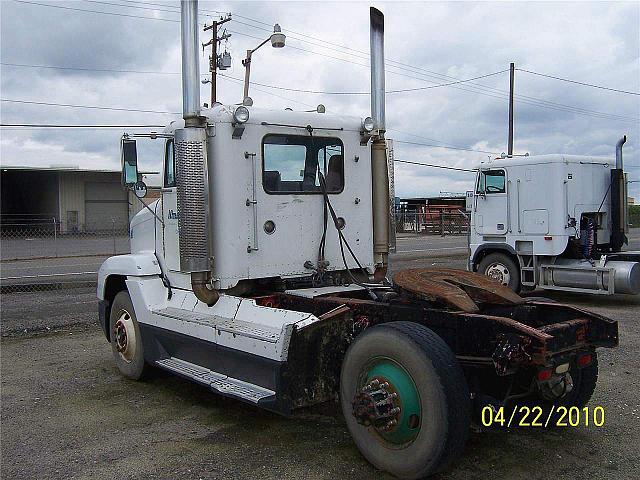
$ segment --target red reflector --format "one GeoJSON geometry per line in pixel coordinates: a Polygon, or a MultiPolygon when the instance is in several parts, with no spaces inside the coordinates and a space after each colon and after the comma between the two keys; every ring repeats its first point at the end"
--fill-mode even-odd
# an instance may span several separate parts
{"type": "Polygon", "coordinates": [[[552,240],[552,236],[544,236],[544,240],[548,240],[548,241],[552,240]]]}
{"type": "Polygon", "coordinates": [[[539,381],[545,381],[549,379],[552,375],[552,369],[545,369],[547,370],[542,370],[538,372],[537,376],[539,381]]]}
{"type": "Polygon", "coordinates": [[[590,354],[586,354],[578,356],[576,361],[578,366],[583,367],[589,365],[592,361],[592,355],[590,354]]]}

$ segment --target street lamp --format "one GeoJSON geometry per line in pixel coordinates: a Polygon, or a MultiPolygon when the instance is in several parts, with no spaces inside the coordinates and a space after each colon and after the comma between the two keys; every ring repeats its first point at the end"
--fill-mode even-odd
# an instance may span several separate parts
{"type": "Polygon", "coordinates": [[[246,58],[241,62],[245,68],[244,90],[243,99],[248,97],[250,70],[251,58],[253,53],[268,42],[271,41],[272,47],[275,48],[281,48],[285,46],[285,35],[282,33],[279,25],[275,23],[273,32],[270,37],[265,40],[255,48],[251,50],[247,50],[246,58]]]}

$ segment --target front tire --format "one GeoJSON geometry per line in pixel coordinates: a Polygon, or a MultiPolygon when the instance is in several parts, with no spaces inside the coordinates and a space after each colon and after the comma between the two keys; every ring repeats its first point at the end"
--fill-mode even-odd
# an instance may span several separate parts
{"type": "Polygon", "coordinates": [[[144,360],[144,354],[141,336],[139,327],[131,299],[128,291],[124,290],[118,293],[115,297],[111,308],[110,317],[110,337],[113,355],[116,364],[121,374],[127,378],[134,380],[140,380],[147,371],[147,367],[144,360]]]}
{"type": "Polygon", "coordinates": [[[411,322],[394,322],[369,328],[357,338],[347,351],[342,367],[340,385],[341,406],[349,430],[362,455],[376,467],[404,479],[422,478],[442,470],[462,452],[469,432],[470,420],[470,399],[465,377],[453,353],[442,339],[427,327],[411,322]],[[373,405],[370,400],[385,404],[373,414],[369,408],[373,405]]]}
{"type": "Polygon", "coordinates": [[[478,272],[491,278],[508,287],[515,292],[519,293],[521,289],[520,276],[520,272],[518,267],[514,261],[508,256],[502,253],[491,253],[482,259],[478,267],[478,272]]]}

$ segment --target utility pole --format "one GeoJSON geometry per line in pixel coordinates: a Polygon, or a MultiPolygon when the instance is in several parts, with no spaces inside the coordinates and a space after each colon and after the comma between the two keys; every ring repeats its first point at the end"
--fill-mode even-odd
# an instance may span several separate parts
{"type": "Polygon", "coordinates": [[[230,37],[230,34],[225,33],[222,37],[218,37],[218,27],[223,24],[231,20],[231,14],[228,14],[226,18],[221,18],[218,20],[214,20],[210,26],[204,25],[204,31],[212,30],[212,38],[209,42],[202,44],[203,48],[207,46],[211,45],[212,52],[209,61],[211,76],[210,85],[211,83],[211,107],[216,101],[216,81],[218,57],[217,50],[217,43],[230,37]]]}
{"type": "Polygon", "coordinates": [[[509,112],[508,151],[508,156],[513,156],[513,145],[514,123],[514,81],[515,65],[512,61],[510,64],[510,80],[509,103],[509,112]]]}

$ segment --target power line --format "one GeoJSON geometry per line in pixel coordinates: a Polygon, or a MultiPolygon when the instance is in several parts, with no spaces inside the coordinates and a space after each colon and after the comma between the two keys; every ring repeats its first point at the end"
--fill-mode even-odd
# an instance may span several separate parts
{"type": "MultiPolygon", "coordinates": [[[[574,114],[617,121],[638,123],[640,119],[590,110],[561,104],[523,95],[516,95],[521,103],[543,108],[568,112],[574,114]]],[[[15,2],[77,11],[155,20],[169,21],[176,23],[180,21],[155,17],[148,17],[109,12],[99,11],[47,4],[23,0],[14,0],[15,2]]],[[[506,93],[497,89],[479,84],[470,84],[471,90],[458,86],[453,83],[449,87],[465,91],[504,100],[506,93]],[[486,90],[496,91],[498,95],[491,92],[486,90]]],[[[459,81],[456,77],[452,77],[395,61],[387,60],[387,62],[405,66],[415,70],[419,70],[430,73],[411,72],[426,76],[437,76],[443,78],[449,78],[459,81]]],[[[345,59],[304,49],[299,47],[289,46],[289,48],[350,63],[368,68],[368,66],[345,59]]],[[[391,71],[389,73],[400,75],[422,81],[431,81],[397,72],[391,71]]],[[[263,39],[245,33],[232,31],[233,33],[250,38],[263,39]]],[[[236,14],[235,16],[248,19],[257,23],[269,24],[236,14]]],[[[357,52],[358,50],[340,46],[357,52]]],[[[332,44],[331,42],[325,41],[325,43],[332,44]]],[[[296,39],[304,42],[304,39],[296,39]]],[[[146,2],[135,2],[144,4],[146,2]]],[[[117,6],[123,5],[113,4],[117,6]]]]}
{"type": "MultiPolygon", "coordinates": [[[[574,114],[616,121],[638,123],[640,119],[580,108],[561,104],[523,95],[515,95],[521,103],[538,107],[567,112],[574,114]]],[[[166,21],[178,23],[180,21],[155,17],[147,17],[118,13],[66,7],[23,0],[14,0],[15,2],[85,12],[145,19],[166,21]]],[[[453,82],[449,86],[456,89],[504,100],[506,93],[495,88],[479,84],[470,84],[471,90],[453,84],[458,82],[453,82]],[[489,91],[496,91],[498,95],[493,94],[489,91]]],[[[437,76],[441,78],[449,78],[459,81],[456,77],[452,77],[395,61],[387,59],[387,62],[408,67],[419,72],[412,71],[412,73],[425,76],[437,76]],[[429,73],[420,73],[422,71],[429,73]]],[[[369,66],[349,60],[289,45],[289,48],[342,61],[369,68],[369,66]]],[[[388,72],[417,80],[433,82],[432,81],[393,71],[388,72]]],[[[323,40],[320,41],[366,55],[364,52],[323,40]]],[[[259,40],[263,39],[242,32],[230,31],[235,34],[259,40]]],[[[235,15],[253,22],[268,25],[268,23],[246,17],[237,14],[235,15]]],[[[290,30],[286,30],[291,33],[309,38],[315,38],[308,35],[298,34],[290,30]]],[[[255,28],[266,29],[235,21],[238,23],[255,28]]],[[[299,38],[295,40],[313,44],[312,42],[299,38]]],[[[153,5],[148,2],[134,2],[142,4],[153,5]]],[[[123,4],[110,4],[114,6],[124,6],[123,4]]],[[[131,8],[135,5],[126,5],[131,8]]],[[[166,4],[162,7],[171,7],[166,4]]],[[[105,4],[109,2],[99,2],[105,4]]],[[[171,13],[180,13],[176,11],[171,13]]]]}
{"type": "Polygon", "coordinates": [[[140,70],[118,69],[96,68],[72,67],[57,66],[36,64],[11,63],[6,62],[0,62],[0,65],[6,66],[26,68],[36,68],[49,69],[81,71],[106,72],[113,73],[123,73],[146,74],[171,75],[180,75],[181,72],[146,71],[140,70]]]}
{"type": "Polygon", "coordinates": [[[394,143],[398,143],[416,146],[430,147],[435,148],[441,148],[455,150],[466,151],[487,154],[495,155],[499,155],[498,153],[481,150],[474,149],[463,147],[459,147],[443,145],[430,144],[415,142],[398,140],[394,140],[394,143]]]}
{"type": "Polygon", "coordinates": [[[422,166],[441,169],[458,171],[471,172],[476,172],[476,170],[445,166],[432,164],[428,164],[411,161],[404,160],[394,159],[394,162],[409,164],[422,166]]]}
{"type": "Polygon", "coordinates": [[[572,80],[550,75],[519,68],[516,68],[516,70],[526,73],[539,76],[557,80],[589,87],[611,91],[621,93],[640,96],[640,93],[616,89],[599,85],[592,84],[578,81],[572,80]]]}
{"type": "MultiPolygon", "coordinates": [[[[578,114],[589,114],[598,118],[606,118],[633,121],[637,123],[638,119],[602,112],[593,111],[577,107],[557,103],[520,94],[516,96],[522,104],[523,103],[542,108],[550,108],[556,110],[570,109],[571,113],[578,114]]],[[[457,82],[451,82],[452,87],[460,90],[502,99],[508,93],[498,89],[480,84],[472,84],[471,87],[475,90],[470,90],[452,86],[457,82]],[[497,92],[500,96],[491,95],[488,91],[492,91],[497,92]]],[[[430,77],[445,78],[460,81],[458,78],[442,74],[392,60],[386,58],[386,62],[392,64],[409,68],[401,68],[404,70],[412,69],[417,71],[413,73],[430,77]]],[[[368,59],[369,55],[365,52],[306,35],[297,33],[287,29],[283,29],[283,31],[310,38],[316,39],[326,44],[334,45],[340,48],[353,51],[361,54],[360,58],[368,59]]],[[[253,22],[268,25],[268,23],[235,14],[236,17],[244,18],[253,22]]],[[[326,46],[293,37],[296,40],[325,48],[326,46]]],[[[268,29],[244,23],[234,19],[236,23],[264,30],[268,29]]],[[[408,77],[424,81],[426,79],[403,75],[408,77]]],[[[350,61],[325,55],[329,57],[348,62],[350,61]]],[[[353,62],[349,62],[357,65],[363,65],[353,62]]],[[[397,72],[389,72],[401,75],[397,72]]],[[[316,52],[309,52],[311,53],[320,54],[316,52]]]]}
{"type": "Polygon", "coordinates": [[[74,108],[95,109],[102,110],[121,111],[132,112],[147,113],[164,114],[180,114],[180,112],[176,112],[152,110],[137,109],[113,107],[109,107],[90,105],[80,105],[34,101],[0,98],[0,101],[4,102],[13,103],[27,104],[74,108]]]}
{"type": "MultiPolygon", "coordinates": [[[[499,153],[473,149],[440,141],[439,140],[396,129],[392,128],[388,128],[387,131],[395,132],[400,134],[405,135],[432,142],[436,142],[438,144],[443,144],[438,146],[444,148],[460,150],[465,151],[470,151],[480,153],[495,155],[500,155],[499,153]]],[[[418,145],[423,146],[432,146],[432,144],[415,143],[418,145]]],[[[393,140],[397,143],[398,142],[403,143],[403,140],[393,140]]]]}
{"type": "MultiPolygon", "coordinates": [[[[299,89],[272,85],[256,82],[249,82],[252,84],[279,90],[303,93],[312,94],[335,95],[370,95],[370,91],[362,92],[336,91],[323,91],[299,89]]],[[[421,87],[391,90],[386,91],[387,94],[391,94],[409,92],[425,90],[453,85],[468,82],[482,78],[493,76],[498,74],[505,73],[508,69],[487,74],[464,80],[459,80],[459,81],[421,87]]],[[[230,78],[236,78],[222,74],[218,74],[230,78]]]]}
{"type": "Polygon", "coordinates": [[[64,129],[99,129],[122,128],[164,128],[164,125],[103,125],[105,124],[97,125],[82,125],[60,124],[29,124],[7,123],[0,123],[0,127],[17,127],[27,129],[43,129],[47,128],[64,129]]]}
{"type": "Polygon", "coordinates": [[[18,3],[35,5],[61,9],[75,11],[91,13],[96,13],[108,15],[142,19],[162,21],[175,23],[179,23],[179,20],[169,19],[158,17],[148,17],[128,14],[120,13],[99,11],[59,5],[54,5],[24,0],[12,0],[18,3]]]}

